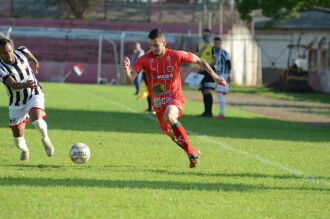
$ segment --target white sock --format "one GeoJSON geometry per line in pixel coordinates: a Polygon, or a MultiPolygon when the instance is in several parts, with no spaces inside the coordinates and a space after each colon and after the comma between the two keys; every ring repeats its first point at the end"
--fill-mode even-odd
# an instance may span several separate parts
{"type": "Polygon", "coordinates": [[[225,113],[225,108],[226,102],[225,95],[222,93],[217,93],[219,104],[220,110],[220,114],[224,115],[225,113]]]}
{"type": "Polygon", "coordinates": [[[24,151],[28,151],[28,146],[27,148],[26,142],[24,136],[22,137],[13,137],[14,142],[15,146],[19,148],[20,150],[24,151]]]}
{"type": "Polygon", "coordinates": [[[41,133],[43,139],[48,138],[47,122],[46,124],[45,120],[41,119],[39,119],[32,122],[32,123],[37,130],[41,133]]]}

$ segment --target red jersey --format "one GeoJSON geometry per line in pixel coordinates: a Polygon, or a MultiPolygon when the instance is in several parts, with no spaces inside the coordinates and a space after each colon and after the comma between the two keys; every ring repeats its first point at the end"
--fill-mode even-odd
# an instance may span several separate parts
{"type": "Polygon", "coordinates": [[[143,70],[146,74],[149,92],[154,108],[156,112],[160,111],[163,107],[174,101],[176,99],[182,99],[184,102],[184,98],[181,89],[180,64],[183,62],[191,63],[193,57],[192,53],[188,52],[180,51],[176,51],[169,49],[165,49],[165,53],[163,57],[159,59],[151,52],[148,53],[140,57],[135,63],[133,69],[134,71],[139,72],[143,70]]]}

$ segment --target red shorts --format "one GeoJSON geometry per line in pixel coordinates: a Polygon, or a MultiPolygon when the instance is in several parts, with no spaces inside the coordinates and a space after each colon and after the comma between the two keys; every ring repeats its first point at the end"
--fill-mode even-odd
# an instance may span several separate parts
{"type": "Polygon", "coordinates": [[[164,115],[166,108],[168,105],[172,105],[176,106],[179,110],[179,115],[178,119],[180,119],[182,116],[182,112],[184,107],[184,103],[185,103],[184,99],[174,99],[172,102],[161,107],[161,109],[158,109],[156,112],[157,117],[161,128],[164,134],[167,134],[169,131],[171,127],[168,123],[166,123],[164,119],[164,115]]]}

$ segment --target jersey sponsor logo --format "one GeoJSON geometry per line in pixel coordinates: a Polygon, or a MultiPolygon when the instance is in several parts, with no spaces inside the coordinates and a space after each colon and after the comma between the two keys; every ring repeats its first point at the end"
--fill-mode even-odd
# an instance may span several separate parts
{"type": "Polygon", "coordinates": [[[174,77],[173,74],[164,74],[162,75],[157,75],[157,77],[156,78],[160,80],[168,80],[173,77],[174,77]]]}
{"type": "Polygon", "coordinates": [[[154,94],[156,95],[160,95],[167,94],[173,92],[170,90],[165,90],[164,88],[164,84],[158,84],[160,83],[156,84],[153,88],[154,94]]]}
{"type": "Polygon", "coordinates": [[[154,93],[154,94],[159,95],[165,94],[164,93],[164,85],[162,84],[157,84],[153,87],[154,93]]]}
{"type": "Polygon", "coordinates": [[[169,56],[168,56],[165,58],[167,59],[165,60],[170,62],[171,61],[171,57],[169,56]]]}
{"type": "Polygon", "coordinates": [[[165,104],[167,104],[173,101],[173,98],[171,97],[167,97],[159,98],[155,97],[154,100],[154,107],[160,107],[165,104]]]}
{"type": "Polygon", "coordinates": [[[167,66],[167,71],[169,72],[173,72],[173,66],[167,66]]]}

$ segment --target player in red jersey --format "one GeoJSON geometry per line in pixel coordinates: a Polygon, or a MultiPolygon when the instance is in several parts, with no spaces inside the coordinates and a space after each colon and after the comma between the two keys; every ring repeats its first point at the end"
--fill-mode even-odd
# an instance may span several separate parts
{"type": "Polygon", "coordinates": [[[190,168],[193,168],[197,166],[197,160],[200,155],[200,151],[192,147],[189,141],[185,130],[179,120],[182,116],[182,109],[183,111],[185,101],[181,89],[180,65],[182,62],[199,64],[198,65],[209,73],[216,83],[220,85],[226,85],[225,80],[217,75],[206,61],[197,56],[192,53],[183,51],[176,51],[166,48],[166,40],[163,31],[159,29],[152,29],[149,34],[149,42],[151,50],[146,54],[142,56],[136,61],[132,70],[130,68],[130,61],[128,57],[125,57],[123,61],[123,71],[131,82],[138,72],[143,70],[146,74],[148,84],[148,88],[152,103],[162,130],[165,134],[169,135],[173,141],[177,143],[187,154],[190,162],[190,168]]]}

